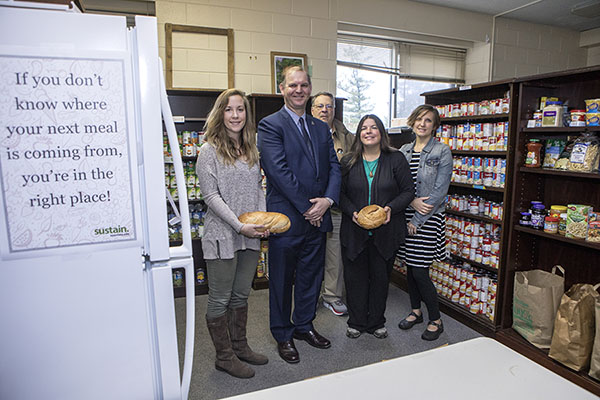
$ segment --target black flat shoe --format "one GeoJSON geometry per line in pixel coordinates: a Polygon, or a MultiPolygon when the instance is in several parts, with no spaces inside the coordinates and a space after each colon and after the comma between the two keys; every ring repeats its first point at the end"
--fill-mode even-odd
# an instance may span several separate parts
{"type": "Polygon", "coordinates": [[[299,362],[299,354],[292,339],[291,341],[278,342],[278,352],[281,358],[285,361],[289,363],[294,364],[299,362]]]}
{"type": "Polygon", "coordinates": [[[429,321],[427,326],[432,325],[437,327],[437,331],[431,331],[427,329],[424,331],[421,337],[424,340],[429,341],[433,341],[438,339],[444,330],[443,324],[440,320],[440,324],[433,321],[429,321]]]}
{"type": "Polygon", "coordinates": [[[319,334],[316,330],[312,329],[312,330],[305,332],[299,332],[295,331],[293,335],[294,339],[303,340],[312,346],[321,349],[326,349],[331,347],[331,342],[327,339],[319,334]]]}
{"type": "Polygon", "coordinates": [[[415,325],[423,322],[423,315],[418,315],[415,313],[411,311],[408,316],[412,316],[416,317],[416,319],[412,321],[408,321],[406,318],[400,321],[398,325],[399,328],[403,330],[407,330],[412,328],[415,325]]]}

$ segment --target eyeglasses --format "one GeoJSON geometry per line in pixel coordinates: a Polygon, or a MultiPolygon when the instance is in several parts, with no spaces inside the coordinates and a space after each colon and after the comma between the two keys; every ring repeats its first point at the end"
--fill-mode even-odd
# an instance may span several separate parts
{"type": "Polygon", "coordinates": [[[324,108],[328,109],[326,110],[331,110],[335,107],[333,105],[329,104],[314,104],[313,107],[318,109],[320,110],[324,108]]]}

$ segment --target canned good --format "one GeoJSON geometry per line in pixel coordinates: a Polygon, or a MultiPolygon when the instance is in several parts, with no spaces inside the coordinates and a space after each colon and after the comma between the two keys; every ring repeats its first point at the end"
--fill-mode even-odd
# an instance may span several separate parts
{"type": "Polygon", "coordinates": [[[184,283],[183,276],[183,274],[181,270],[173,270],[172,274],[173,278],[173,286],[176,287],[182,287],[184,283]]]}
{"type": "Polygon", "coordinates": [[[478,114],[478,103],[474,102],[469,102],[467,108],[467,115],[469,116],[473,116],[478,114]]]}
{"type": "Polygon", "coordinates": [[[206,283],[205,270],[202,268],[200,268],[196,270],[196,283],[199,284],[204,284],[206,283]]]}
{"type": "Polygon", "coordinates": [[[196,188],[192,187],[188,187],[187,190],[187,196],[188,200],[196,200],[196,188]]]}
{"type": "Polygon", "coordinates": [[[469,311],[474,314],[479,314],[480,310],[480,305],[479,301],[473,300],[472,299],[471,305],[470,303],[469,311]]]}
{"type": "Polygon", "coordinates": [[[501,113],[509,113],[510,109],[510,99],[508,98],[504,98],[500,101],[502,101],[501,108],[501,113]]]}

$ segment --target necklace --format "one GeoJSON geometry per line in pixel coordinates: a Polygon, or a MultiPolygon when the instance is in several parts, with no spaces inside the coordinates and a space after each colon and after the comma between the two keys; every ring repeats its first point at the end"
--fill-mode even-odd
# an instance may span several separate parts
{"type": "Polygon", "coordinates": [[[374,175],[374,170],[376,170],[378,163],[378,157],[377,159],[370,162],[368,161],[363,157],[364,160],[367,168],[369,172],[369,176],[371,179],[374,175]],[[372,164],[372,168],[371,166],[372,164]]]}

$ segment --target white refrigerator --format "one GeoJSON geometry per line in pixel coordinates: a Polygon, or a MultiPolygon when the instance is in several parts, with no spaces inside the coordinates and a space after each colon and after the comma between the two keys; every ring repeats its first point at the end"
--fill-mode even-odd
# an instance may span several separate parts
{"type": "MultiPolygon", "coordinates": [[[[194,329],[194,274],[186,192],[178,194],[184,245],[169,248],[163,153],[163,121],[174,149],[177,140],[167,100],[158,53],[157,20],[151,17],[136,17],[134,29],[127,28],[125,17],[83,14],[64,6],[0,0],[0,311],[0,399],[128,399],[187,399],[191,375],[194,329]],[[185,360],[180,372],[171,269],[184,267],[187,281],[185,360]]],[[[180,153],[172,152],[178,186],[186,191],[180,153]]]]}

